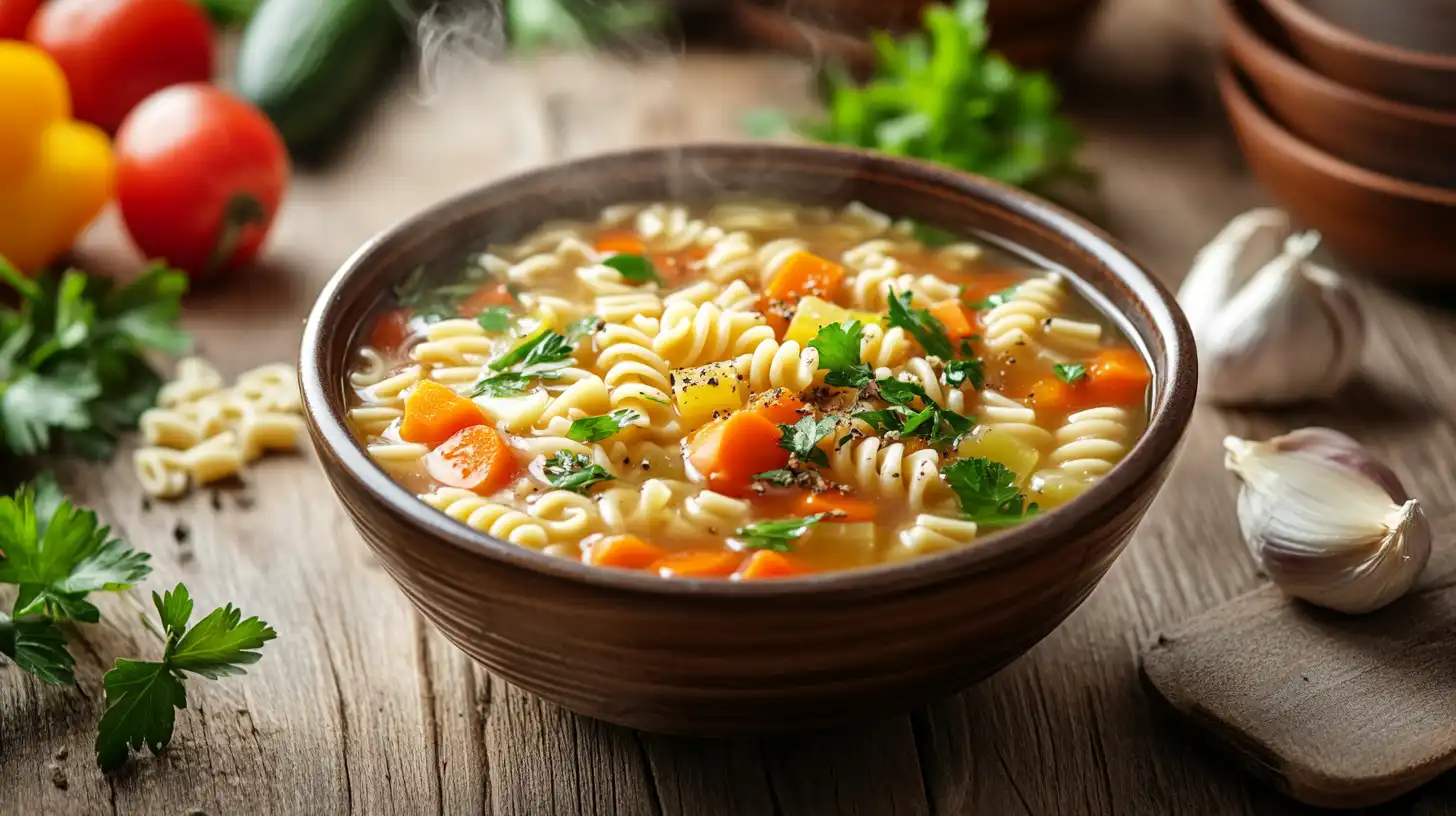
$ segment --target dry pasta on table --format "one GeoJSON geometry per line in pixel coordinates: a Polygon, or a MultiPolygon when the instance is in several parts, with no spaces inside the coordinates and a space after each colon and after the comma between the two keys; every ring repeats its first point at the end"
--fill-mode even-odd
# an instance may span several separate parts
{"type": "MultiPolygon", "coordinates": [[[[362,445],[383,469],[433,508],[502,541],[605,568],[647,571],[668,578],[756,580],[870,566],[976,545],[984,537],[1072,499],[1117,466],[1146,425],[1151,374],[1145,360],[1060,270],[1036,267],[1005,251],[853,204],[838,210],[776,202],[724,201],[705,207],[667,202],[608,206],[595,221],[555,221],[510,243],[477,247],[455,270],[412,270],[371,324],[361,327],[348,382],[354,398],[347,415],[362,445]]],[[[191,441],[181,401],[211,398],[223,388],[207,371],[192,371],[193,379],[149,425],[158,440],[191,441]]],[[[238,387],[266,408],[291,404],[267,390],[284,379],[279,371],[260,371],[238,387]]],[[[286,429],[255,419],[253,441],[261,449],[286,442],[286,429]]],[[[148,477],[167,490],[172,471],[187,461],[148,457],[148,477]]],[[[223,444],[213,437],[196,440],[206,453],[223,444]]]]}

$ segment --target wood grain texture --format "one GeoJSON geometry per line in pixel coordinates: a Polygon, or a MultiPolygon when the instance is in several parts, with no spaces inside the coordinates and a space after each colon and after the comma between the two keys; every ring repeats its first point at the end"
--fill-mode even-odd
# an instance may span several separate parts
{"type": "MultiPolygon", "coordinates": [[[[1418,489],[1433,522],[1456,516],[1456,375],[1446,357],[1456,341],[1456,324],[1432,304],[1371,290],[1377,325],[1361,389],[1321,410],[1251,417],[1199,410],[1181,459],[1133,541],[1086,603],[1037,647],[987,682],[903,718],[784,738],[707,741],[647,735],[584,720],[521,695],[479,669],[421,621],[344,519],[311,458],[265,460],[238,489],[144,510],[126,467],[68,469],[64,481],[155,557],[154,589],[185,578],[202,605],[232,600],[275,624],[281,634],[250,674],[195,688],[172,749],[112,781],[99,775],[91,759],[101,671],[114,657],[156,654],[123,604],[105,605],[108,621],[77,637],[80,686],[54,690],[0,667],[0,813],[431,813],[822,814],[826,813],[1258,815],[1304,812],[1153,708],[1138,679],[1137,654],[1158,632],[1255,587],[1256,577],[1236,534],[1232,481],[1222,473],[1220,439],[1227,432],[1264,435],[1320,420],[1385,450],[1418,489]],[[182,545],[173,539],[178,520],[198,530],[182,545]]],[[[190,297],[187,324],[228,373],[294,354],[303,316],[324,280],[366,237],[406,214],[472,184],[563,156],[625,146],[734,135],[742,112],[765,105],[808,108],[807,72],[780,59],[706,55],[679,64],[598,62],[578,56],[480,68],[429,99],[413,83],[400,88],[331,167],[300,175],[261,269],[223,289],[190,297]]],[[[1089,138],[1088,161],[1103,171],[1104,224],[1169,281],[1178,280],[1195,250],[1235,213],[1265,200],[1245,169],[1212,97],[1206,4],[1113,0],[1102,12],[1097,38],[1067,92],[1089,138]]],[[[1456,813],[1456,781],[1443,777],[1377,813],[1456,813]]],[[[87,239],[93,257],[116,264],[129,262],[110,219],[87,239]]]]}

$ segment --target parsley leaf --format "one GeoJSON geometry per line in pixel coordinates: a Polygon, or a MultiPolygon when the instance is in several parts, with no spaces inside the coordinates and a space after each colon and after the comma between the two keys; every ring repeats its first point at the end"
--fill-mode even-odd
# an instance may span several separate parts
{"type": "Polygon", "coordinates": [[[954,348],[943,325],[928,310],[911,307],[912,295],[909,291],[897,294],[892,292],[889,300],[888,325],[901,327],[914,336],[928,354],[947,360],[954,358],[954,348]]]}
{"type": "Polygon", "coordinates": [[[825,517],[824,512],[800,518],[759,522],[738,528],[733,537],[742,544],[744,548],[752,550],[765,549],[781,552],[789,552],[793,542],[802,536],[825,517]]]}
{"type": "Polygon", "coordinates": [[[779,487],[788,487],[793,483],[795,476],[792,471],[785,469],[777,469],[756,474],[751,478],[758,481],[763,481],[779,487]]]}
{"type": "Polygon", "coordinates": [[[1017,284],[990,295],[978,303],[968,305],[974,311],[986,311],[1001,306],[1013,299],[1019,284],[1017,284]]]}
{"type": "Polygon", "coordinates": [[[604,321],[601,317],[593,315],[581,318],[571,323],[567,328],[565,337],[567,342],[575,346],[583,339],[599,331],[604,326],[604,321]]]}
{"type": "Polygon", "coordinates": [[[928,247],[940,247],[955,243],[958,239],[954,234],[946,230],[917,221],[911,221],[912,234],[915,240],[928,247]]]}
{"type": "Polygon", "coordinates": [[[863,328],[859,320],[851,320],[842,324],[833,324],[822,327],[813,339],[808,342],[808,347],[816,349],[819,354],[819,368],[830,371],[825,378],[825,384],[853,388],[861,388],[873,378],[870,364],[861,362],[860,347],[863,328]]]}
{"type": "Polygon", "coordinates": [[[583,453],[574,454],[566,450],[560,450],[546,460],[543,470],[549,484],[554,488],[585,494],[597,483],[615,479],[603,466],[593,463],[591,457],[583,453]]]}
{"type": "Polygon", "coordinates": [[[149,574],[148,556],[111,537],[109,528],[100,526],[95,512],[78,508],[63,498],[51,480],[44,478],[23,486],[13,495],[0,498],[0,582],[19,585],[14,616],[42,615],[58,620],[71,619],[90,622],[99,621],[99,610],[85,598],[92,591],[124,589],[149,574]]]}
{"type": "Polygon", "coordinates": [[[604,440],[612,436],[625,427],[642,418],[641,414],[631,409],[617,409],[603,416],[584,417],[574,420],[567,432],[567,438],[586,445],[604,440]]]}
{"type": "Polygon", "coordinates": [[[989,459],[976,457],[959,459],[941,468],[941,475],[958,497],[962,512],[966,518],[987,526],[1000,526],[1020,521],[1036,513],[1038,507],[1034,504],[1026,505],[1026,498],[1016,485],[1017,475],[1000,463],[989,459]]]}
{"type": "Polygon", "coordinates": [[[834,431],[838,424],[838,418],[830,415],[816,421],[812,416],[805,416],[792,425],[779,424],[782,435],[778,446],[787,450],[801,462],[828,467],[829,463],[825,452],[817,446],[819,441],[834,431]]]}
{"type": "Polygon", "coordinates": [[[277,636],[275,631],[256,616],[243,620],[241,611],[230,605],[214,610],[188,629],[193,603],[184,584],[161,596],[153,592],[153,600],[165,631],[166,645],[160,662],[119,659],[103,679],[106,701],[95,745],[98,765],[108,772],[124,764],[131,750],[141,751],[144,746],[156,755],[171,741],[175,723],[175,710],[186,708],[185,671],[213,679],[245,673],[243,667],[259,661],[259,648],[277,636]]]}
{"type": "Polygon", "coordinates": [[[916,398],[920,399],[923,406],[936,405],[919,382],[901,380],[892,378],[884,378],[876,381],[877,389],[882,399],[893,405],[909,407],[916,398]]]}
{"type": "Polygon", "coordinates": [[[603,260],[601,264],[617,271],[625,281],[633,283],[655,283],[660,286],[665,285],[665,281],[658,273],[652,261],[647,257],[642,255],[622,253],[617,253],[603,260]]]}
{"type": "Polygon", "coordinates": [[[1074,384],[1088,375],[1086,365],[1081,363],[1061,363],[1053,365],[1053,371],[1057,378],[1068,384],[1074,384]]]}
{"type": "Polygon", "coordinates": [[[881,410],[860,412],[854,417],[866,421],[879,433],[894,431],[905,437],[919,436],[925,438],[932,447],[940,447],[953,443],[973,429],[974,419],[944,408],[932,400],[919,382],[886,378],[875,381],[877,393],[891,406],[881,410]],[[915,408],[914,403],[918,398],[921,408],[915,408]]]}
{"type": "Polygon", "coordinates": [[[486,332],[501,333],[509,330],[513,322],[513,316],[509,306],[493,306],[486,309],[476,316],[476,321],[486,332]]]}
{"type": "Polygon", "coordinates": [[[142,411],[153,404],[162,379],[148,362],[148,352],[180,353],[191,343],[179,326],[180,300],[187,287],[187,275],[155,263],[131,283],[121,287],[109,276],[91,276],[75,270],[29,278],[0,258],[0,283],[20,294],[18,308],[6,307],[0,297],[0,455],[32,456],[58,443],[75,452],[102,457],[110,454],[118,434],[135,426],[142,411]]]}
{"type": "Polygon", "coordinates": [[[519,365],[523,369],[563,362],[570,359],[574,352],[574,347],[564,336],[554,331],[547,330],[538,333],[489,364],[490,370],[503,371],[519,365]]]}
{"type": "Polygon", "coordinates": [[[490,280],[490,274],[484,267],[469,263],[466,268],[461,280],[455,283],[437,284],[427,276],[423,266],[416,267],[394,289],[395,298],[399,306],[409,310],[415,315],[427,321],[437,321],[458,316],[462,304],[490,280]]]}
{"type": "Polygon", "coordinates": [[[949,386],[958,387],[969,381],[977,391],[984,386],[984,366],[981,360],[953,360],[946,363],[943,375],[944,383],[949,386]]]}
{"type": "Polygon", "coordinates": [[[547,380],[560,378],[559,371],[540,370],[530,374],[519,372],[505,372],[480,379],[476,383],[470,395],[472,398],[481,396],[492,397],[510,397],[521,396],[527,393],[528,387],[535,379],[547,380]]]}
{"type": "Polygon", "coordinates": [[[906,411],[903,407],[893,406],[887,409],[863,411],[853,415],[854,418],[865,422],[870,425],[877,435],[882,435],[888,432],[901,432],[905,422],[906,411]]]}
{"type": "Polygon", "coordinates": [[[0,611],[0,653],[8,657],[22,670],[48,683],[59,685],[74,683],[74,658],[67,652],[65,634],[54,621],[46,618],[32,618],[14,619],[0,611]]]}

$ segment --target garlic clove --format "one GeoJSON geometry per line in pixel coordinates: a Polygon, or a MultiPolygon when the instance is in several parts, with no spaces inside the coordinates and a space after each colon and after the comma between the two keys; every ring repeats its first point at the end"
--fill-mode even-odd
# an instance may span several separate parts
{"type": "Polygon", "coordinates": [[[1177,298],[1200,344],[1204,342],[1204,334],[1226,302],[1270,259],[1278,254],[1291,229],[1287,214],[1276,208],[1258,208],[1244,213],[1231,220],[1219,234],[1196,255],[1189,273],[1180,287],[1177,298]]]}
{"type": "Polygon", "coordinates": [[[1352,614],[1374,611],[1408,592],[1430,558],[1431,530],[1419,503],[1408,495],[1391,469],[1350,438],[1330,429],[1309,428],[1263,442],[1227,437],[1225,465],[1243,481],[1238,500],[1240,527],[1250,551],[1272,581],[1288,594],[1325,607],[1352,614]]]}

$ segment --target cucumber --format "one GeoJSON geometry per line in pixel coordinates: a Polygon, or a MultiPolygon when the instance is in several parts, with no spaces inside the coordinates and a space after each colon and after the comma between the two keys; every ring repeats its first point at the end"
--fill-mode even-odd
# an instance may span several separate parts
{"type": "Polygon", "coordinates": [[[245,29],[239,49],[235,85],[237,91],[267,114],[279,130],[290,150],[295,153],[317,148],[342,128],[346,118],[375,88],[385,72],[396,65],[405,40],[402,19],[396,14],[391,0],[265,0],[245,29]]]}

